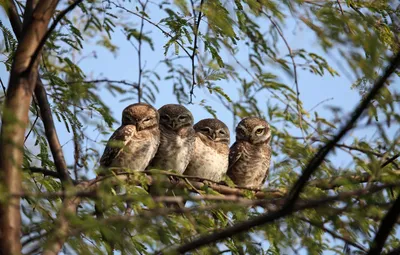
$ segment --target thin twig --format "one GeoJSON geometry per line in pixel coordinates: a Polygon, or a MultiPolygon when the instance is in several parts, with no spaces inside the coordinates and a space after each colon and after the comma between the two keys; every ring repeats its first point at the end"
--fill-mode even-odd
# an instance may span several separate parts
{"type": "Polygon", "coordinates": [[[141,56],[142,46],[142,40],[144,24],[144,15],[148,0],[146,0],[146,1],[143,5],[141,1],[139,1],[139,2],[142,8],[141,22],[139,35],[138,38],[138,43],[139,43],[137,51],[138,53],[138,67],[139,71],[138,78],[137,90],[138,96],[138,103],[142,102],[141,101],[142,93],[141,82],[143,70],[142,67],[142,60],[141,56]]]}
{"type": "Polygon", "coordinates": [[[203,0],[201,0],[199,7],[199,11],[196,23],[196,13],[194,7],[194,5],[192,6],[193,10],[195,24],[194,22],[193,27],[194,37],[193,50],[191,56],[190,55],[191,60],[191,64],[192,72],[191,70],[192,78],[192,85],[190,91],[190,95],[189,104],[193,103],[194,89],[196,84],[195,75],[195,59],[197,52],[198,47],[197,45],[199,29],[200,24],[202,16],[202,12],[203,0]]]}
{"type": "Polygon", "coordinates": [[[24,170],[27,170],[33,173],[40,173],[44,175],[45,176],[50,176],[56,178],[60,178],[60,176],[57,172],[50,170],[45,169],[36,167],[31,167],[27,168],[24,168],[24,170]]]}
{"type": "Polygon", "coordinates": [[[307,111],[310,112],[312,111],[322,104],[328,101],[330,101],[334,99],[333,97],[331,98],[329,98],[325,99],[318,103],[309,110],[307,111]]]}
{"type": "Polygon", "coordinates": [[[289,53],[293,67],[294,75],[294,79],[296,90],[296,104],[298,113],[299,123],[300,129],[305,142],[308,146],[308,142],[302,122],[303,122],[302,111],[300,104],[300,97],[299,99],[300,94],[298,81],[297,68],[293,53],[291,48],[278,24],[273,20],[271,16],[264,12],[263,12],[273,25],[280,36],[281,38],[284,42],[289,53]]]}
{"type": "Polygon", "coordinates": [[[39,43],[32,56],[28,66],[26,70],[24,72],[29,73],[32,68],[33,68],[34,64],[38,57],[43,47],[50,36],[55,29],[58,24],[65,16],[67,14],[71,11],[79,4],[84,0],[75,0],[74,2],[65,9],[59,13],[39,43]]]}
{"type": "MultiPolygon", "coordinates": [[[[140,18],[142,18],[150,24],[154,26],[160,30],[163,34],[173,39],[176,37],[166,31],[157,24],[145,17],[141,17],[143,16],[139,14],[131,11],[122,6],[117,4],[113,2],[111,2],[114,6],[123,10],[127,12],[140,18]]],[[[191,55],[188,51],[182,44],[179,40],[176,40],[175,43],[177,43],[184,52],[190,57],[191,55]]]]}
{"type": "Polygon", "coordinates": [[[6,89],[1,78],[0,79],[0,83],[2,87],[4,95],[4,96],[8,95],[6,93],[6,89]]]}
{"type": "Polygon", "coordinates": [[[68,84],[85,83],[116,83],[125,85],[130,86],[136,88],[137,88],[137,85],[133,83],[128,82],[125,80],[116,80],[102,79],[99,79],[95,80],[89,80],[83,81],[79,80],[75,81],[69,81],[65,83],[68,84]]]}
{"type": "Polygon", "coordinates": [[[321,229],[325,232],[329,233],[333,238],[339,239],[348,244],[352,246],[357,248],[362,251],[366,251],[366,249],[361,245],[356,242],[349,239],[349,238],[342,236],[331,230],[325,227],[324,224],[321,224],[317,222],[307,219],[303,217],[298,217],[299,219],[308,223],[313,226],[321,229]]]}
{"type": "Polygon", "coordinates": [[[39,118],[39,113],[37,113],[37,115],[30,129],[25,137],[24,142],[25,143],[28,138],[33,130],[35,126],[37,121],[39,118]]]}

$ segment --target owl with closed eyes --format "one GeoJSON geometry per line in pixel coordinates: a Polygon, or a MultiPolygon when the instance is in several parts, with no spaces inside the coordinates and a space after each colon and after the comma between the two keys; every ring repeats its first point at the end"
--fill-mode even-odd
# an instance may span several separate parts
{"type": "Polygon", "coordinates": [[[180,174],[184,172],[189,162],[193,151],[195,139],[195,133],[193,126],[194,119],[190,111],[184,106],[177,104],[168,104],[163,106],[158,110],[160,117],[160,122],[159,126],[160,130],[160,145],[156,154],[149,167],[150,168],[155,168],[165,170],[173,170],[180,174]]]}
{"type": "Polygon", "coordinates": [[[123,111],[122,116],[122,124],[113,134],[109,140],[100,161],[100,165],[103,167],[118,167],[130,169],[133,171],[144,171],[155,155],[159,146],[160,141],[159,120],[159,114],[155,108],[147,104],[142,103],[138,103],[127,106],[123,111]]]}
{"type": "Polygon", "coordinates": [[[229,145],[230,139],[230,135],[228,127],[221,121],[217,119],[204,119],[193,125],[196,132],[196,139],[194,152],[190,162],[184,174],[192,176],[197,176],[203,178],[210,179],[217,182],[221,181],[228,168],[229,145]]]}
{"type": "Polygon", "coordinates": [[[232,181],[238,186],[252,188],[261,188],[268,176],[271,158],[271,148],[269,144],[271,139],[271,132],[269,124],[265,120],[255,117],[248,117],[239,122],[236,128],[236,142],[230,147],[229,162],[229,166],[227,174],[232,181]]]}
{"type": "MultiPolygon", "coordinates": [[[[122,125],[113,133],[108,142],[100,161],[100,165],[103,169],[108,167],[125,168],[131,171],[144,171],[155,155],[159,146],[160,141],[159,120],[159,115],[156,109],[148,104],[140,103],[128,105],[123,111],[122,116],[122,125]]],[[[95,202],[95,214],[98,219],[103,218],[105,209],[102,201],[95,202]]],[[[102,238],[108,245],[108,253],[112,253],[114,243],[107,238],[102,230],[101,232],[102,238]]],[[[99,176],[106,174],[106,172],[100,172],[99,176]]]]}

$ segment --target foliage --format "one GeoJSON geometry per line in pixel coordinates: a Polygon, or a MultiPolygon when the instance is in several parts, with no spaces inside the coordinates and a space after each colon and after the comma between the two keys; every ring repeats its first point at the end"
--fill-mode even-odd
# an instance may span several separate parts
{"type": "MultiPolygon", "coordinates": [[[[250,191],[245,192],[236,200],[219,201],[208,195],[220,194],[207,183],[199,188],[181,180],[180,196],[189,201],[184,211],[175,213],[155,202],[145,190],[150,181],[142,174],[138,174],[121,183],[102,182],[95,195],[84,195],[75,215],[67,215],[70,230],[64,248],[65,253],[102,254],[112,245],[125,254],[150,254],[186,243],[204,234],[210,233],[274,210],[282,204],[283,197],[274,195],[276,190],[286,194],[319,148],[336,134],[351,110],[331,105],[330,113],[306,110],[299,96],[302,85],[298,81],[299,73],[307,72],[320,77],[348,75],[353,83],[349,85],[364,97],[387,64],[390,57],[399,51],[400,9],[388,0],[368,1],[281,1],[251,0],[219,1],[215,0],[187,1],[95,1],[84,1],[71,13],[65,16],[46,42],[40,63],[40,75],[50,101],[53,115],[71,137],[74,151],[64,151],[69,155],[68,169],[76,184],[92,178],[103,148],[92,135],[93,130],[106,138],[117,121],[111,112],[112,104],[102,97],[106,92],[127,103],[141,100],[153,105],[161,96],[162,84],[167,84],[179,103],[199,105],[213,116],[232,114],[234,123],[246,116],[264,117],[272,127],[273,166],[263,201],[250,191]],[[99,76],[95,78],[82,68],[84,58],[97,58],[96,53],[88,53],[85,49],[95,46],[117,56],[121,46],[116,38],[121,30],[126,42],[133,46],[135,82],[99,76]],[[317,53],[312,47],[302,48],[289,44],[283,32],[288,22],[295,22],[315,38],[324,55],[317,53]],[[162,57],[159,62],[167,71],[165,76],[147,66],[143,46],[162,57]],[[107,208],[104,220],[94,218],[94,200],[100,198],[107,208]],[[336,70],[330,60],[325,58],[330,54],[336,56],[345,71],[336,70]],[[163,48],[157,48],[156,36],[148,31],[157,31],[163,35],[163,48]],[[215,110],[208,98],[216,99],[225,111],[215,110]],[[198,192],[205,199],[200,199],[190,191],[198,192]],[[288,83],[282,76],[291,78],[288,83]]],[[[331,154],[317,170],[300,197],[306,202],[338,195],[339,199],[299,211],[274,222],[197,249],[197,254],[292,254],[296,253],[321,254],[331,251],[337,254],[364,254],[368,249],[384,216],[399,193],[398,141],[400,137],[396,125],[400,120],[397,89],[392,85],[397,77],[389,81],[353,130],[352,136],[337,144],[332,154],[344,152],[350,163],[346,167],[335,161],[338,157],[331,154]],[[365,193],[352,196],[344,195],[363,188],[365,193]],[[378,185],[389,185],[383,189],[372,191],[378,185]]],[[[64,190],[58,178],[31,170],[37,168],[56,171],[43,126],[38,118],[37,103],[34,99],[30,110],[31,124],[27,133],[27,143],[24,150],[22,216],[22,243],[24,253],[42,253],[57,234],[58,215],[65,199],[57,195],[64,190]]],[[[3,19],[0,23],[2,63],[9,72],[18,43],[11,29],[3,19]]],[[[385,252],[400,246],[395,229],[386,242],[385,252]]],[[[21,14],[26,1],[16,1],[21,14]]],[[[66,8],[60,3],[59,10],[66,8]]]]}

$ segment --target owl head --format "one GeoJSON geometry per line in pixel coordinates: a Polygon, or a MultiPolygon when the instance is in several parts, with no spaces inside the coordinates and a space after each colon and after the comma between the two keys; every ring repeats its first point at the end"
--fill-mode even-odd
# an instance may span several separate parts
{"type": "Polygon", "coordinates": [[[132,104],[128,106],[123,110],[122,117],[122,125],[135,125],[138,131],[151,128],[158,126],[159,120],[159,115],[156,109],[150,105],[142,103],[135,103],[137,104],[132,104]]]}
{"type": "Polygon", "coordinates": [[[212,118],[208,119],[205,119],[201,120],[194,125],[194,130],[195,128],[196,133],[200,133],[206,137],[210,140],[214,142],[219,142],[224,143],[229,145],[230,139],[230,135],[228,127],[221,121],[217,119],[213,119],[212,118]]]}
{"type": "Polygon", "coordinates": [[[271,136],[271,132],[269,124],[265,120],[255,117],[249,117],[242,119],[239,123],[236,128],[236,141],[246,141],[252,144],[256,144],[269,143],[271,136]]]}
{"type": "Polygon", "coordinates": [[[168,104],[163,106],[158,110],[160,117],[160,125],[163,125],[165,128],[176,131],[179,130],[184,127],[193,126],[194,120],[193,116],[189,110],[185,107],[181,105],[177,104],[168,104]]]}

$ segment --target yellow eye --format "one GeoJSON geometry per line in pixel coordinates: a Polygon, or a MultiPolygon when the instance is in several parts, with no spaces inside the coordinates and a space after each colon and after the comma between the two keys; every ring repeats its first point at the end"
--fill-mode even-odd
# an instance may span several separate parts
{"type": "Polygon", "coordinates": [[[263,133],[264,129],[257,129],[256,132],[257,135],[259,135],[263,133]]]}

